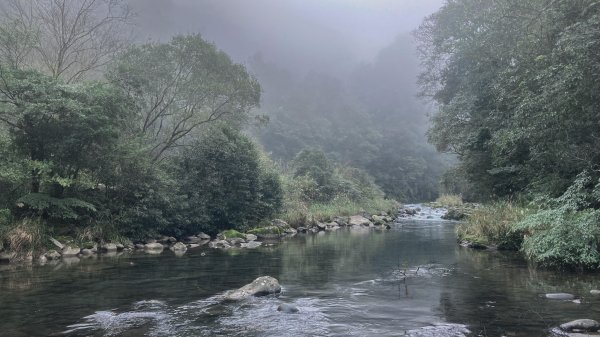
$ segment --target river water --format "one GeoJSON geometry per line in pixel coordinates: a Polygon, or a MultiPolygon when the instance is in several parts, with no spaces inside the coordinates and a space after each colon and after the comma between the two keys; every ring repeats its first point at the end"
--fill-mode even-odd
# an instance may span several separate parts
{"type": "Polygon", "coordinates": [[[141,253],[52,265],[27,267],[0,266],[0,336],[299,336],[548,336],[550,328],[576,318],[599,318],[600,300],[589,295],[589,290],[600,287],[600,283],[595,275],[573,275],[539,271],[528,266],[517,254],[477,251],[457,246],[453,223],[421,216],[418,220],[405,220],[396,224],[387,232],[351,230],[296,236],[283,242],[252,250],[217,250],[197,247],[179,258],[169,251],[155,257],[141,253]],[[283,289],[280,295],[252,299],[239,303],[220,303],[216,295],[241,286],[264,274],[279,279],[283,289]],[[548,292],[569,292],[577,295],[579,301],[549,301],[540,296],[548,292]],[[286,314],[275,310],[280,303],[289,303],[299,307],[299,314],[286,314]]]}

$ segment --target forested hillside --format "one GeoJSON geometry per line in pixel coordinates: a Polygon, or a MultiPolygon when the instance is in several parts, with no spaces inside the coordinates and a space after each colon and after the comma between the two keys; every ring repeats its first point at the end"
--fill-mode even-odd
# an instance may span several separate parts
{"type": "Polygon", "coordinates": [[[473,224],[463,235],[493,242],[516,240],[510,244],[522,248],[533,260],[549,265],[597,268],[600,264],[599,242],[600,198],[600,7],[596,1],[483,1],[461,0],[447,2],[441,10],[427,18],[417,32],[423,65],[420,78],[422,93],[438,102],[439,112],[434,115],[428,138],[439,150],[456,154],[461,164],[446,178],[466,195],[476,199],[492,201],[502,199],[518,200],[523,209],[509,207],[523,220],[515,226],[505,226],[502,212],[489,211],[494,215],[473,224]]]}

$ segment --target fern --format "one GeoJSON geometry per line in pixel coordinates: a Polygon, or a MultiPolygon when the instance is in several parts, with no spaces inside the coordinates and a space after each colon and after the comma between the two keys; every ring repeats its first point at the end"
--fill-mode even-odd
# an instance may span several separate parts
{"type": "Polygon", "coordinates": [[[32,193],[22,197],[18,200],[26,209],[34,212],[40,215],[60,220],[78,220],[84,214],[92,214],[97,212],[96,207],[92,204],[77,198],[55,198],[43,193],[32,193]]]}

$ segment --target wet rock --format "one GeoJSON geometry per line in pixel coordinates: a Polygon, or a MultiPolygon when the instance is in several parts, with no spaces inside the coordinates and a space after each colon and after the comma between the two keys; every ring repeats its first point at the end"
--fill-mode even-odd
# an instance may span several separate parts
{"type": "Polygon", "coordinates": [[[143,250],[145,247],[145,245],[140,243],[136,244],[135,244],[134,248],[138,250],[143,250]]]}
{"type": "Polygon", "coordinates": [[[122,244],[116,244],[116,247],[118,251],[121,251],[125,249],[125,246],[122,244]]]}
{"type": "Polygon", "coordinates": [[[460,242],[459,245],[464,247],[469,248],[480,250],[484,250],[489,249],[491,248],[487,246],[476,242],[472,242],[464,240],[460,242]]]}
{"type": "Polygon", "coordinates": [[[44,265],[48,260],[46,256],[44,255],[42,255],[38,257],[38,263],[42,265],[44,265]]]}
{"type": "Polygon", "coordinates": [[[295,313],[299,312],[299,309],[295,306],[291,304],[285,303],[281,303],[277,308],[278,311],[285,313],[295,313]]]}
{"type": "Polygon", "coordinates": [[[183,239],[184,242],[191,244],[198,244],[198,243],[203,240],[197,236],[188,236],[183,239]]]}
{"type": "Polygon", "coordinates": [[[307,228],[303,227],[299,227],[298,226],[297,231],[301,233],[305,233],[307,232],[307,228]]]}
{"type": "Polygon", "coordinates": [[[178,242],[176,243],[170,247],[170,250],[175,251],[184,251],[184,253],[187,249],[187,246],[181,242],[178,242]]]}
{"type": "Polygon", "coordinates": [[[236,290],[228,291],[230,292],[225,293],[224,298],[227,301],[239,301],[247,298],[253,296],[262,296],[279,293],[281,292],[281,287],[277,279],[269,276],[263,276],[256,279],[251,283],[244,286],[236,290]]]}
{"type": "Polygon", "coordinates": [[[561,324],[560,327],[563,331],[574,332],[583,332],[581,331],[590,332],[594,332],[600,330],[600,323],[594,320],[588,319],[579,319],[567,323],[561,324]]]}
{"type": "Polygon", "coordinates": [[[165,247],[161,244],[157,242],[155,243],[148,243],[144,245],[144,249],[146,250],[153,251],[162,251],[164,248],[165,247]]]}
{"type": "Polygon", "coordinates": [[[565,293],[547,293],[546,295],[545,293],[545,298],[555,300],[571,300],[575,299],[575,296],[573,294],[565,293]]]}
{"type": "Polygon", "coordinates": [[[316,226],[319,230],[325,230],[327,227],[328,226],[324,223],[318,222],[317,221],[316,226]]]}
{"type": "Polygon", "coordinates": [[[342,217],[334,217],[333,220],[333,222],[335,222],[340,226],[348,226],[348,218],[342,217]]]}
{"type": "Polygon", "coordinates": [[[209,235],[202,232],[200,233],[196,236],[202,240],[209,240],[212,238],[209,235]]]}
{"type": "Polygon", "coordinates": [[[260,247],[262,244],[262,242],[256,241],[252,241],[245,243],[241,243],[240,246],[241,248],[245,248],[252,249],[260,247]]]}
{"type": "Polygon", "coordinates": [[[257,236],[253,234],[245,234],[246,240],[247,242],[248,240],[248,242],[257,240],[257,236]]]}
{"type": "Polygon", "coordinates": [[[90,256],[94,255],[94,252],[90,249],[82,249],[81,252],[82,256],[90,256]]]}
{"type": "Polygon", "coordinates": [[[229,245],[234,246],[243,243],[245,243],[245,239],[240,238],[236,237],[232,238],[230,238],[226,240],[229,244],[229,245]]]}
{"type": "Polygon", "coordinates": [[[187,246],[189,249],[193,249],[201,246],[202,245],[195,243],[191,243],[193,244],[188,244],[187,246]]]}
{"type": "Polygon", "coordinates": [[[0,262],[9,262],[16,257],[16,255],[15,253],[7,252],[0,252],[0,262]]]}
{"type": "Polygon", "coordinates": [[[297,230],[291,227],[288,227],[284,229],[283,232],[288,235],[292,235],[292,236],[296,234],[297,234],[297,230]]]}
{"type": "Polygon", "coordinates": [[[75,256],[80,253],[80,248],[78,247],[68,246],[64,246],[64,247],[61,252],[61,255],[64,257],[70,257],[75,256]]]}
{"type": "Polygon", "coordinates": [[[593,289],[595,290],[590,290],[590,294],[592,295],[596,295],[594,296],[600,295],[600,290],[597,290],[593,289]]]}
{"type": "Polygon", "coordinates": [[[219,248],[226,249],[231,248],[231,246],[227,241],[223,240],[215,240],[210,242],[209,242],[208,246],[210,247],[208,248],[219,248]]]}
{"type": "Polygon", "coordinates": [[[47,252],[46,252],[45,256],[50,260],[56,260],[60,259],[61,255],[55,250],[51,250],[47,252]]]}
{"type": "Polygon", "coordinates": [[[348,223],[351,226],[367,226],[369,227],[373,225],[372,222],[363,216],[360,215],[350,216],[348,223]]]}
{"type": "Polygon", "coordinates": [[[101,251],[104,252],[115,252],[119,249],[117,249],[117,245],[113,243],[106,243],[101,246],[101,251]]]}

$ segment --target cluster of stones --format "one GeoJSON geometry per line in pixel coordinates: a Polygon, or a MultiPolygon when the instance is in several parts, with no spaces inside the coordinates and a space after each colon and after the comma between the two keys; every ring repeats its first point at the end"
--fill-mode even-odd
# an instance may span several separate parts
{"type": "Polygon", "coordinates": [[[316,222],[314,225],[306,227],[298,227],[298,232],[305,233],[310,233],[308,232],[316,233],[322,231],[334,231],[344,227],[355,228],[390,229],[390,223],[393,223],[395,219],[386,213],[382,213],[378,215],[370,215],[366,214],[347,217],[334,217],[331,222],[316,222]]]}
{"type": "MultiPolygon", "coordinates": [[[[577,319],[572,321],[562,324],[557,328],[551,329],[551,335],[556,337],[561,336],[575,337],[590,336],[600,336],[597,332],[600,330],[600,323],[595,320],[589,319],[577,319]]],[[[550,300],[567,301],[571,301],[575,303],[581,303],[581,299],[577,299],[575,295],[568,293],[549,293],[544,295],[545,298],[550,300]]],[[[590,291],[590,295],[596,296],[600,295],[600,290],[595,289],[590,291]]]]}

